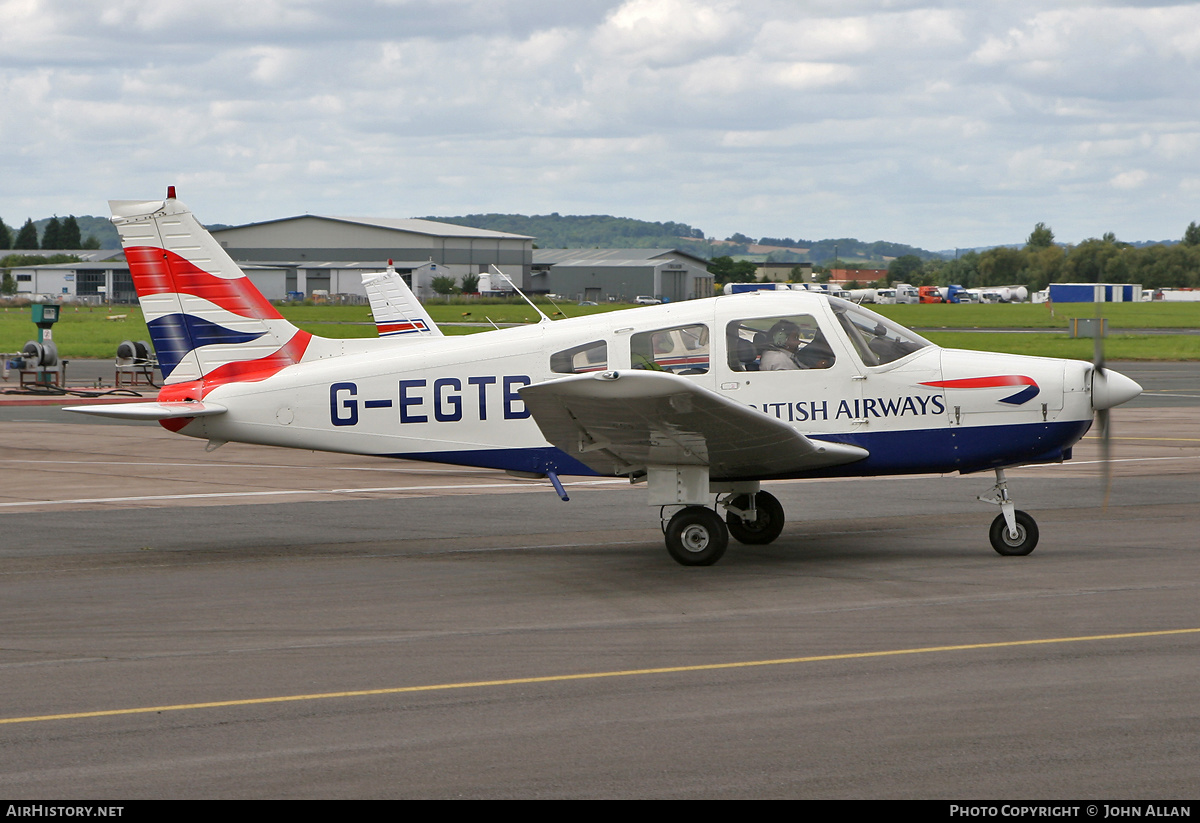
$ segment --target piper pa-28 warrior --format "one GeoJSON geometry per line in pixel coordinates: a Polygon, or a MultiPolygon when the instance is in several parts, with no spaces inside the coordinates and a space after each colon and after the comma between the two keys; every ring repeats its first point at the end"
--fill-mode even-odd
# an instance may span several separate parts
{"type": "Polygon", "coordinates": [[[566,501],[560,476],[615,476],[646,484],[648,503],[660,508],[668,551],[682,565],[709,565],[723,556],[730,535],[743,544],[770,544],[785,525],[782,506],[760,483],[772,479],[995,471],[995,486],[983,499],[1001,508],[990,529],[991,545],[1002,555],[1028,555],[1039,540],[1034,518],[1014,507],[1005,478],[1005,468],[1065,460],[1099,414],[1140,394],[1140,386],[1123,375],[1086,362],[943,349],[887,319],[848,301],[815,293],[773,291],[679,302],[461,336],[417,334],[366,340],[324,339],[304,332],[283,319],[170,189],[166,200],[110,202],[165,379],[156,402],[74,408],[88,414],[157,421],[170,430],[209,441],[210,448],[230,441],[503,469],[519,476],[546,478],[566,501]]]}

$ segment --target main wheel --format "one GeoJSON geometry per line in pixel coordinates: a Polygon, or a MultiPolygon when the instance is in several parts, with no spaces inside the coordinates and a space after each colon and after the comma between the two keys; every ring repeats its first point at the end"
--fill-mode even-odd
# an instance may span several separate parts
{"type": "MultiPolygon", "coordinates": [[[[781,534],[785,520],[784,508],[775,497],[768,492],[760,491],[755,496],[756,519],[748,522],[733,512],[726,512],[725,521],[732,536],[741,543],[751,545],[762,545],[771,543],[781,534]]],[[[749,495],[741,495],[730,501],[733,507],[745,510],[749,505],[749,495]]]]}
{"type": "Polygon", "coordinates": [[[1022,556],[1030,554],[1038,544],[1039,532],[1036,523],[1032,517],[1023,511],[1017,510],[1015,514],[1016,525],[1018,534],[1015,540],[1009,535],[1008,527],[1003,514],[997,516],[992,523],[990,530],[990,541],[995,551],[1001,555],[1008,556],[1022,556]]]}
{"type": "Polygon", "coordinates": [[[713,510],[700,506],[689,506],[676,513],[669,522],[665,535],[668,552],[678,563],[688,566],[701,566],[714,564],[722,557],[728,544],[728,531],[723,521],[713,510]]]}

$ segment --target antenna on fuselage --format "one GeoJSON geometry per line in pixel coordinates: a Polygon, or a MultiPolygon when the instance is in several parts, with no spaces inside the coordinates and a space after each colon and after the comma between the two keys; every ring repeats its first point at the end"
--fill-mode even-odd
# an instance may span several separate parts
{"type": "Polygon", "coordinates": [[[547,294],[546,298],[556,310],[556,312],[566,318],[567,316],[563,311],[559,305],[547,294]]]}
{"type": "Polygon", "coordinates": [[[521,290],[509,276],[497,268],[494,264],[490,264],[489,268],[493,273],[497,274],[510,284],[517,293],[532,307],[538,312],[542,319],[540,322],[551,322],[550,318],[544,314],[540,308],[521,290]]]}

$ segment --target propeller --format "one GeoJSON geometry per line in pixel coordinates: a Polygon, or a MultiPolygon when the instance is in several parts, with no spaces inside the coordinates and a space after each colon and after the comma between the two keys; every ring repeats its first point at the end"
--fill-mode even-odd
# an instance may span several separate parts
{"type": "Polygon", "coordinates": [[[1098,300],[1096,306],[1097,321],[1094,330],[1094,355],[1092,375],[1092,406],[1096,415],[1101,443],[1101,460],[1104,466],[1104,508],[1107,508],[1112,484],[1111,442],[1112,438],[1111,408],[1137,397],[1142,391],[1141,386],[1133,380],[1120,373],[1106,368],[1103,343],[1103,318],[1101,304],[1098,300]]]}
{"type": "Polygon", "coordinates": [[[1113,473],[1111,459],[1111,408],[1098,406],[1095,393],[1097,381],[1107,387],[1103,339],[1104,339],[1104,321],[1101,302],[1096,300],[1096,321],[1093,331],[1094,346],[1093,369],[1093,401],[1100,438],[1100,455],[1103,468],[1103,478],[1104,489],[1103,510],[1107,509],[1111,492],[1113,473]]]}

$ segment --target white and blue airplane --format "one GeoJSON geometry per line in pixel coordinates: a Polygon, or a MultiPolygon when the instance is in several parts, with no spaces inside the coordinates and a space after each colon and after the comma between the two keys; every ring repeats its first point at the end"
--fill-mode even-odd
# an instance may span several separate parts
{"type": "Polygon", "coordinates": [[[648,503],[661,509],[668,552],[683,565],[710,565],[723,556],[730,535],[743,544],[767,544],[781,535],[784,509],[760,483],[772,479],[995,471],[995,486],[982,499],[1001,508],[990,529],[990,542],[1000,555],[1028,555],[1039,541],[1036,522],[1009,497],[1006,468],[1065,460],[1099,414],[1140,394],[1140,386],[1121,374],[1085,362],[944,349],[852,302],[815,293],[773,291],[679,302],[462,336],[413,334],[397,339],[342,340],[313,337],[282,318],[170,189],[166,200],[110,202],[165,380],[156,402],[79,407],[70,410],[115,418],[156,420],[172,431],[209,441],[210,448],[230,441],[493,468],[548,480],[566,501],[561,475],[615,476],[646,484],[648,503]]]}

